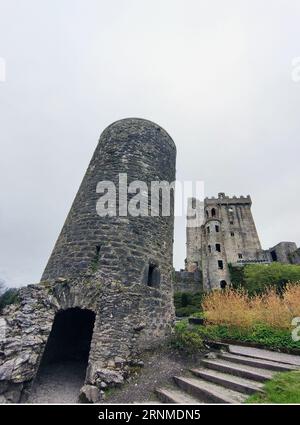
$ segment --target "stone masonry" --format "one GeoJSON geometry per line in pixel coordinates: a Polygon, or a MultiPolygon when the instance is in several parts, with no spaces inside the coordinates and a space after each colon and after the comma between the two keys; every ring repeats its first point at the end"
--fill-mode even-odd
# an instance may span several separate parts
{"type": "MultiPolygon", "coordinates": [[[[166,217],[159,212],[158,216],[134,217],[121,214],[117,197],[117,216],[100,217],[96,210],[97,201],[102,194],[96,191],[98,181],[113,181],[119,193],[119,173],[127,174],[128,185],[136,180],[144,181],[149,188],[151,180],[173,182],[175,178],[176,147],[169,135],[159,126],[149,121],[135,118],[118,121],[107,128],[102,134],[92,159],[49,260],[40,283],[23,288],[19,292],[18,304],[7,307],[4,312],[5,334],[0,343],[0,396],[2,402],[25,402],[48,345],[49,337],[55,342],[53,323],[58,313],[74,310],[88,310],[94,314],[95,318],[90,345],[85,383],[81,396],[88,401],[96,402],[101,399],[100,389],[121,384],[128,373],[131,365],[139,364],[140,353],[161,343],[170,334],[174,319],[172,276],[174,209],[174,193],[170,199],[170,215],[166,217]]],[[[134,193],[122,193],[119,198],[129,202],[134,199],[134,193]]],[[[151,206],[149,194],[143,193],[147,198],[149,210],[151,206]]]]}
{"type": "Polygon", "coordinates": [[[250,196],[228,197],[223,193],[219,193],[217,198],[204,198],[204,217],[201,221],[196,207],[200,205],[199,200],[192,198],[188,200],[188,211],[192,208],[192,203],[196,209],[193,217],[188,213],[187,220],[187,248],[186,269],[188,273],[198,271],[202,274],[204,291],[223,288],[231,283],[228,265],[241,266],[245,264],[258,263],[268,264],[275,260],[284,263],[300,264],[299,250],[294,242],[282,242],[267,250],[262,249],[251,210],[252,202],[250,196]],[[195,222],[193,227],[189,226],[191,219],[195,222]]]}

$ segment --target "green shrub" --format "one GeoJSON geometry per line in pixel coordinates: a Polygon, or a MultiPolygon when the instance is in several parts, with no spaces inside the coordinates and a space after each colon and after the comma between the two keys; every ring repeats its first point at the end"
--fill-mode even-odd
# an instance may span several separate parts
{"type": "Polygon", "coordinates": [[[15,304],[19,302],[18,293],[18,289],[14,288],[8,288],[0,297],[0,311],[6,306],[8,305],[15,304]]]}
{"type": "Polygon", "coordinates": [[[194,313],[202,311],[201,310],[202,292],[191,293],[189,292],[175,292],[174,295],[174,302],[176,314],[176,316],[181,317],[187,317],[194,313]]]}
{"type": "Polygon", "coordinates": [[[300,281],[300,265],[285,264],[277,262],[274,262],[270,264],[250,264],[243,266],[233,266],[229,263],[229,268],[230,276],[233,288],[236,289],[242,286],[244,288],[248,291],[249,295],[262,294],[269,288],[274,286],[278,288],[278,292],[282,291],[284,283],[289,282],[296,282],[300,281]]]}
{"type": "Polygon", "coordinates": [[[199,332],[199,328],[189,324],[186,319],[179,322],[175,324],[174,335],[172,339],[172,346],[178,349],[186,351],[190,353],[194,353],[203,348],[203,340],[199,332]]]}
{"type": "Polygon", "coordinates": [[[241,328],[236,326],[222,325],[216,325],[198,326],[198,332],[203,339],[213,340],[217,341],[224,340],[231,340],[244,343],[252,343],[261,345],[271,349],[288,349],[286,350],[295,349],[300,349],[300,341],[297,342],[292,339],[291,331],[282,329],[273,328],[267,325],[258,323],[248,328],[241,328]]]}

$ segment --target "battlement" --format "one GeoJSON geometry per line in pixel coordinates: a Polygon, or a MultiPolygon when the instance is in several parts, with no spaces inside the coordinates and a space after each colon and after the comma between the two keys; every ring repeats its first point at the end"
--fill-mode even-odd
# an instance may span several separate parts
{"type": "Polygon", "coordinates": [[[238,197],[236,196],[231,197],[226,195],[227,194],[220,192],[222,193],[219,193],[217,198],[215,197],[205,198],[204,201],[205,206],[212,205],[225,205],[240,204],[251,205],[252,201],[250,195],[244,196],[242,195],[238,197]]]}

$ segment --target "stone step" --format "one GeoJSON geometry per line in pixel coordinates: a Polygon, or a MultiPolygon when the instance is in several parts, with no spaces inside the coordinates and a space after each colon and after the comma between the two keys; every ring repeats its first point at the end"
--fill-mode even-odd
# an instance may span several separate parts
{"type": "Polygon", "coordinates": [[[253,357],[266,360],[275,361],[292,365],[296,366],[300,366],[300,355],[295,355],[277,352],[264,349],[260,349],[251,347],[242,346],[229,344],[228,349],[230,353],[235,354],[246,356],[253,357]]]}
{"type": "Polygon", "coordinates": [[[199,399],[192,396],[185,392],[178,389],[160,388],[156,389],[156,394],[159,399],[162,403],[188,404],[198,404],[202,402],[199,399]]]}
{"type": "Polygon", "coordinates": [[[191,395],[207,403],[227,403],[231,404],[238,403],[242,403],[247,397],[247,395],[238,392],[227,388],[225,388],[207,381],[197,378],[181,377],[175,376],[174,379],[177,385],[182,389],[187,392],[191,395]]]}
{"type": "Polygon", "coordinates": [[[245,356],[228,353],[220,353],[218,357],[231,362],[236,363],[243,364],[259,368],[282,372],[284,371],[297,370],[300,368],[296,366],[278,362],[245,356]]]}
{"type": "Polygon", "coordinates": [[[248,379],[254,380],[259,382],[263,382],[267,380],[272,378],[274,372],[264,369],[258,369],[251,366],[240,364],[233,363],[229,361],[226,361],[222,359],[218,359],[214,360],[201,360],[202,365],[207,368],[215,370],[229,374],[242,377],[248,379]]]}
{"type": "Polygon", "coordinates": [[[257,392],[263,392],[262,390],[263,384],[259,382],[233,375],[221,372],[211,369],[191,369],[191,372],[198,377],[205,380],[222,386],[233,390],[247,394],[253,394],[257,392]]]}

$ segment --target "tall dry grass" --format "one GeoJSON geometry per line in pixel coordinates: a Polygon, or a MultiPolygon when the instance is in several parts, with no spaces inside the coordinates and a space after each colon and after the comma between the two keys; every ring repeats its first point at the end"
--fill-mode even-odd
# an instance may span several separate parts
{"type": "Polygon", "coordinates": [[[223,324],[241,327],[250,327],[256,323],[263,323],[279,329],[291,329],[291,322],[294,317],[300,317],[300,282],[294,284],[287,284],[286,289],[282,296],[279,296],[274,289],[270,289],[264,294],[250,297],[246,291],[240,290],[228,289],[224,291],[214,291],[205,296],[202,303],[203,310],[208,323],[217,324],[223,324]]]}

